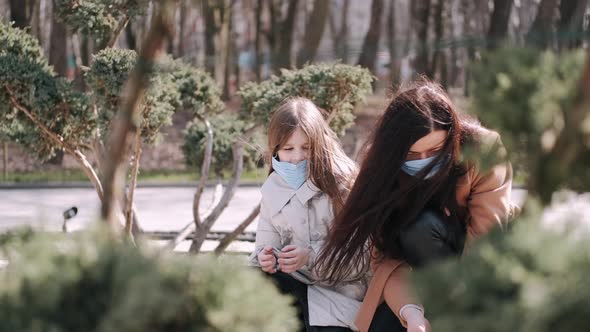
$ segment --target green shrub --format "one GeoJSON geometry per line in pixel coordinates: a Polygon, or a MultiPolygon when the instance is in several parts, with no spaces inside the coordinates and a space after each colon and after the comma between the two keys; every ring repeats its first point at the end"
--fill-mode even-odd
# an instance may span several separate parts
{"type": "MultiPolygon", "coordinates": [[[[137,60],[137,55],[135,51],[118,49],[105,49],[98,53],[87,75],[88,84],[92,91],[92,95],[97,104],[102,134],[106,137],[112,121],[120,107],[121,95],[124,90],[125,84],[131,72],[135,67],[137,60]]],[[[150,84],[144,96],[140,107],[142,137],[149,144],[156,142],[162,127],[172,124],[172,116],[176,110],[180,94],[170,71],[163,69],[164,64],[159,63],[156,67],[156,73],[150,77],[150,84]]]]}
{"type": "Polygon", "coordinates": [[[0,71],[0,81],[3,85],[0,89],[0,124],[2,135],[10,140],[17,142],[41,160],[45,160],[53,156],[56,148],[62,148],[57,144],[48,138],[34,122],[13,104],[9,97],[8,88],[13,92],[17,103],[26,109],[50,130],[60,135],[63,140],[74,147],[78,147],[88,141],[96,125],[96,118],[91,110],[86,96],[75,90],[71,83],[61,78],[56,77],[52,69],[41,56],[42,52],[37,40],[19,29],[0,24],[0,71]]]}
{"type": "Polygon", "coordinates": [[[355,105],[364,99],[366,95],[372,91],[371,83],[373,78],[369,71],[358,66],[353,66],[342,64],[319,64],[315,65],[309,65],[297,70],[282,70],[281,75],[259,83],[248,82],[238,92],[242,99],[239,116],[248,123],[266,127],[272,113],[277,106],[288,97],[297,96],[309,98],[319,107],[326,111],[328,118],[332,118],[330,125],[333,130],[340,135],[344,135],[344,130],[352,125],[354,120],[353,110],[355,105]]]}
{"type": "MultiPolygon", "coordinates": [[[[232,148],[235,141],[241,138],[246,127],[246,123],[238,119],[235,115],[222,114],[209,118],[213,133],[213,150],[211,168],[216,175],[221,175],[224,171],[232,168],[233,162],[233,152],[232,148]]],[[[184,132],[184,142],[182,146],[182,150],[184,154],[186,163],[190,167],[194,167],[198,169],[202,166],[203,157],[207,139],[206,134],[206,127],[202,121],[196,119],[188,124],[184,132]]],[[[255,167],[262,157],[262,154],[264,141],[260,134],[256,134],[244,145],[244,169],[251,169],[255,167]]]]}
{"type": "Polygon", "coordinates": [[[257,271],[244,266],[245,261],[226,258],[218,260],[212,257],[177,256],[132,247],[123,243],[113,241],[104,236],[105,230],[65,235],[39,234],[15,237],[0,247],[1,255],[8,259],[9,265],[0,271],[0,331],[118,331],[122,332],[169,331],[294,331],[297,324],[293,308],[289,306],[289,299],[280,295],[276,288],[257,271]]]}
{"type": "Polygon", "coordinates": [[[543,213],[538,205],[531,204],[527,207],[528,213],[508,232],[496,232],[471,249],[461,260],[451,260],[415,273],[415,287],[424,304],[433,330],[442,332],[459,330],[488,331],[540,332],[577,330],[584,331],[590,329],[590,323],[587,318],[590,313],[590,289],[587,282],[587,277],[590,270],[590,221],[588,217],[590,210],[590,195],[583,196],[572,195],[561,201],[557,200],[543,213]]]}

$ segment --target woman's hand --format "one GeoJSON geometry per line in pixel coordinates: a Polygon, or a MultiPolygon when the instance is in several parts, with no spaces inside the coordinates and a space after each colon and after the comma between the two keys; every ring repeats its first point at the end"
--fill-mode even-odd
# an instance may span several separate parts
{"type": "Polygon", "coordinates": [[[428,320],[424,316],[423,311],[413,308],[406,308],[403,313],[403,317],[407,323],[407,332],[430,332],[430,326],[428,320]]]}
{"type": "Polygon", "coordinates": [[[262,270],[265,272],[272,274],[276,272],[277,272],[276,267],[277,261],[275,256],[273,252],[273,248],[270,246],[266,246],[259,252],[258,257],[258,261],[262,270]]]}
{"type": "Polygon", "coordinates": [[[308,262],[309,256],[309,249],[300,247],[293,245],[286,245],[281,251],[278,256],[279,269],[283,272],[290,273],[294,272],[304,266],[308,262]]]}

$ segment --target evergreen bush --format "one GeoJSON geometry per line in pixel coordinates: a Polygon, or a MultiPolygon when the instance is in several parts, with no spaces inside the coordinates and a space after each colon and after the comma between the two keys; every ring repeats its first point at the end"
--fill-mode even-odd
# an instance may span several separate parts
{"type": "Polygon", "coordinates": [[[86,331],[153,332],[210,331],[294,331],[297,327],[294,308],[289,306],[289,298],[282,296],[275,287],[256,270],[247,268],[243,260],[202,256],[198,257],[167,254],[145,247],[137,248],[109,238],[105,229],[66,234],[56,234],[23,232],[4,240],[0,246],[0,257],[9,260],[9,265],[0,271],[0,331],[38,331],[71,332],[86,331]]]}

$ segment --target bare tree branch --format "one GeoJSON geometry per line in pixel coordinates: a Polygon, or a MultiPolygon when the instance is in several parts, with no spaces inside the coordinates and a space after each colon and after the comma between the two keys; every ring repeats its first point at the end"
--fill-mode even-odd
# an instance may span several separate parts
{"type": "Polygon", "coordinates": [[[207,234],[219,216],[227,206],[232,198],[238,185],[243,169],[244,143],[248,141],[248,140],[254,132],[257,126],[252,126],[239,138],[234,143],[232,148],[233,152],[233,166],[232,177],[226,187],[221,199],[204,221],[198,225],[195,231],[195,235],[189,251],[193,253],[198,252],[206,238],[207,234]]]}
{"type": "Polygon", "coordinates": [[[119,37],[121,33],[128,23],[130,19],[130,18],[127,12],[126,12],[119,22],[111,37],[107,43],[106,46],[108,48],[112,48],[115,44],[119,37]]]}
{"type": "Polygon", "coordinates": [[[198,116],[198,117],[204,124],[206,128],[206,134],[207,138],[204,152],[203,161],[201,167],[201,175],[197,186],[197,190],[194,196],[193,203],[193,215],[195,226],[198,227],[198,225],[201,221],[199,213],[200,202],[202,194],[206,184],[209,174],[210,167],[212,158],[213,146],[213,132],[211,124],[208,120],[198,116]]]}
{"type": "Polygon", "coordinates": [[[230,243],[234,241],[236,237],[240,235],[256,218],[260,212],[261,204],[259,203],[252,211],[244,221],[238,226],[229,234],[224,237],[219,243],[215,250],[215,254],[219,255],[228,247],[230,243]]]}
{"type": "Polygon", "coordinates": [[[141,145],[141,130],[137,130],[135,137],[133,158],[132,162],[131,179],[128,192],[125,209],[125,233],[133,242],[133,234],[132,230],[133,220],[133,210],[134,194],[136,186],[138,173],[139,169],[139,163],[142,150],[141,145]]]}

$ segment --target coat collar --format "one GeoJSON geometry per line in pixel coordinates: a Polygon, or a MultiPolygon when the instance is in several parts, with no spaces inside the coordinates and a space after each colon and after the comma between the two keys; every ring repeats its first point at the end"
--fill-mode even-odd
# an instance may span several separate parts
{"type": "Polygon", "coordinates": [[[272,215],[277,214],[295,195],[302,205],[306,204],[310,199],[321,191],[314,185],[310,179],[309,179],[297,190],[292,189],[277,173],[272,172],[262,186],[261,191],[264,198],[264,204],[269,208],[272,215]]]}

